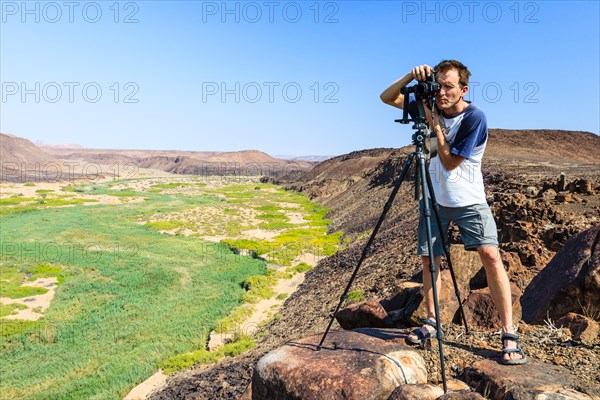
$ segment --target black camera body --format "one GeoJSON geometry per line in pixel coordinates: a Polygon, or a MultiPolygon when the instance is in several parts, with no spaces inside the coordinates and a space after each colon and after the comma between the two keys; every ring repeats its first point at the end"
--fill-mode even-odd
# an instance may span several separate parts
{"type": "Polygon", "coordinates": [[[438,93],[440,89],[440,85],[435,81],[435,74],[430,74],[425,81],[420,81],[416,84],[412,86],[402,88],[400,92],[404,95],[407,95],[414,92],[416,100],[433,99],[438,93]]]}

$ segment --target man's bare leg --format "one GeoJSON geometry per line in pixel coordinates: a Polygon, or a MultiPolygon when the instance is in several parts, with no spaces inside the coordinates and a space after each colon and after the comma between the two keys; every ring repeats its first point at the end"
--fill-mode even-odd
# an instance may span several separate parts
{"type": "MultiPolygon", "coordinates": [[[[487,281],[491,295],[500,317],[503,333],[514,333],[512,317],[512,301],[509,280],[500,257],[499,248],[492,246],[482,246],[477,249],[486,272],[487,281]]],[[[523,356],[518,353],[510,353],[503,356],[505,360],[512,359],[519,359],[523,356]]],[[[512,340],[505,340],[506,348],[517,348],[517,343],[512,340]]]]}
{"type": "MultiPolygon", "coordinates": [[[[427,319],[434,321],[436,321],[435,309],[432,285],[431,273],[429,269],[429,257],[423,255],[422,259],[423,271],[423,294],[427,312],[427,319]]],[[[438,297],[439,299],[441,288],[441,280],[439,272],[439,269],[441,261],[441,256],[434,256],[434,260],[436,268],[436,286],[438,297]]],[[[435,330],[434,328],[428,325],[421,326],[421,333],[426,334],[435,330]]],[[[411,333],[409,336],[417,340],[417,336],[411,333]]]]}

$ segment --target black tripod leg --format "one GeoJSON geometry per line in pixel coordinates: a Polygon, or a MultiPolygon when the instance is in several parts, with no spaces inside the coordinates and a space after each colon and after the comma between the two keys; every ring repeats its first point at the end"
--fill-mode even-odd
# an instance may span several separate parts
{"type": "Polygon", "coordinates": [[[367,252],[373,241],[384,220],[386,215],[390,208],[397,193],[409,170],[409,168],[415,156],[415,152],[408,155],[401,172],[397,180],[388,200],[384,206],[383,212],[379,218],[367,243],[363,249],[360,259],[346,287],[334,312],[319,344],[316,350],[320,350],[332,325],[335,318],[349,291],[361,265],[367,255],[367,252]]]}
{"type": "Polygon", "coordinates": [[[417,163],[420,183],[422,187],[423,199],[423,208],[424,216],[423,221],[425,225],[427,239],[429,259],[429,267],[432,283],[432,290],[434,301],[434,305],[436,321],[436,329],[438,333],[438,339],[442,380],[444,393],[447,393],[447,388],[445,372],[445,363],[443,349],[443,333],[441,327],[439,308],[439,302],[436,283],[436,269],[433,249],[433,245],[431,225],[431,210],[428,186],[426,161],[426,157],[422,152],[418,151],[417,163]]]}
{"type": "Polygon", "coordinates": [[[467,336],[470,334],[461,299],[460,292],[455,275],[451,260],[449,248],[446,233],[442,229],[441,221],[439,215],[439,208],[432,187],[431,177],[428,170],[426,171],[426,175],[429,192],[432,203],[433,211],[440,234],[443,247],[453,283],[454,288],[457,299],[461,317],[464,324],[467,336]]]}

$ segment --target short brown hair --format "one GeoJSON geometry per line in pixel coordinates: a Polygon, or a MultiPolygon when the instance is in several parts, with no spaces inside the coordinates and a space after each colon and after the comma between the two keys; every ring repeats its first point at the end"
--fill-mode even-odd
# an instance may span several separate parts
{"type": "Polygon", "coordinates": [[[471,73],[466,66],[459,61],[455,60],[443,60],[434,67],[435,73],[440,73],[445,72],[451,69],[456,69],[459,74],[459,82],[463,87],[468,86],[471,73]]]}

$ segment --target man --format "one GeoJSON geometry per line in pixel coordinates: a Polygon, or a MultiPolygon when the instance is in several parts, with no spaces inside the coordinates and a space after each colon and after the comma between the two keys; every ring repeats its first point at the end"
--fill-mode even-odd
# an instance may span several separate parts
{"type": "MultiPolygon", "coordinates": [[[[474,105],[464,99],[468,91],[470,72],[461,62],[454,60],[444,60],[433,68],[427,65],[418,66],[405,76],[395,82],[380,95],[384,103],[403,109],[404,97],[399,91],[414,79],[424,81],[432,72],[441,88],[436,97],[437,110],[431,115],[429,108],[425,106],[429,126],[437,138],[438,154],[431,158],[429,168],[434,193],[439,206],[439,211],[443,232],[447,231],[450,221],[458,225],[466,250],[477,250],[484,267],[492,297],[500,316],[502,326],[503,364],[524,364],[527,358],[519,345],[512,322],[512,307],[509,281],[499,255],[496,226],[486,200],[481,169],[481,161],[487,142],[487,124],[485,114],[474,105]]],[[[410,334],[407,339],[410,344],[419,344],[427,339],[437,337],[431,275],[423,216],[421,214],[419,225],[419,241],[418,254],[422,256],[423,272],[423,290],[428,314],[423,326],[410,334]]],[[[439,229],[433,218],[432,227],[434,263],[439,267],[443,251],[439,229]]],[[[440,274],[436,274],[436,289],[440,294],[441,285],[440,274]]],[[[413,100],[409,106],[417,108],[413,100]]]]}

